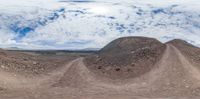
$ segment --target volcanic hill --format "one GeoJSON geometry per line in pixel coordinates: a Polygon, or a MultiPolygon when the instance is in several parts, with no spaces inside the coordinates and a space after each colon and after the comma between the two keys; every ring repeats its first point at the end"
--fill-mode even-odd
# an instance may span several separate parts
{"type": "Polygon", "coordinates": [[[85,62],[90,70],[99,74],[102,75],[109,77],[113,79],[124,79],[137,77],[151,70],[155,65],[155,64],[162,56],[166,46],[157,40],[152,38],[142,37],[124,37],[115,40],[111,42],[99,51],[97,55],[94,55],[86,58],[85,62]]]}
{"type": "Polygon", "coordinates": [[[162,43],[153,38],[141,37],[122,37],[111,42],[99,51],[95,53],[90,53],[83,57],[77,53],[58,55],[32,55],[25,53],[21,53],[17,51],[10,51],[0,50],[0,99],[73,99],[145,99],[159,99],[199,99],[200,95],[200,48],[196,47],[185,41],[178,39],[173,40],[166,43],[162,43]],[[30,74],[35,74],[29,78],[30,74]]]}

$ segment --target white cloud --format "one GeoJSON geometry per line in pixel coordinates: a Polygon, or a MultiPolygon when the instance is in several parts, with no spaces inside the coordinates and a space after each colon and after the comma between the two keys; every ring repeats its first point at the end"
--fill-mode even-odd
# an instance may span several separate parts
{"type": "Polygon", "coordinates": [[[197,0],[139,0],[113,0],[109,1],[114,3],[106,3],[107,1],[95,0],[99,2],[81,3],[75,3],[59,2],[55,0],[20,0],[16,1],[10,0],[0,0],[0,45],[3,47],[12,46],[16,46],[25,48],[44,49],[80,49],[87,48],[102,47],[110,41],[119,37],[132,35],[139,36],[144,36],[153,37],[159,39],[164,42],[174,38],[180,38],[189,41],[193,41],[194,44],[199,45],[200,41],[199,37],[200,25],[199,23],[200,17],[199,9],[197,0]],[[31,27],[35,31],[23,30],[28,32],[22,37],[19,36],[19,30],[15,29],[13,31],[10,27],[14,24],[17,28],[23,29],[27,27],[31,27]],[[65,11],[62,10],[63,7],[65,11]]]}

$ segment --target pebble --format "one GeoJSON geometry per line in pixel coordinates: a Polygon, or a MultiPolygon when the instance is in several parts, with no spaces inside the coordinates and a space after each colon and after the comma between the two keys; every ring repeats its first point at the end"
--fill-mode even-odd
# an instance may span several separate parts
{"type": "Polygon", "coordinates": [[[0,65],[2,66],[0,67],[4,69],[6,67],[4,65],[0,65]]]}

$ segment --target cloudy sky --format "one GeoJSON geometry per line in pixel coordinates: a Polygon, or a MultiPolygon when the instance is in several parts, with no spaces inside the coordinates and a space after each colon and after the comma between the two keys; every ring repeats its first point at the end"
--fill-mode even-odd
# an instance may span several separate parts
{"type": "Polygon", "coordinates": [[[27,49],[75,49],[96,48],[100,48],[104,46],[111,41],[117,38],[127,36],[142,36],[153,37],[165,42],[176,38],[183,39],[195,45],[200,46],[200,5],[199,0],[108,0],[85,0],[14,0],[0,0],[0,47],[6,48],[9,47],[17,47],[27,49]]]}

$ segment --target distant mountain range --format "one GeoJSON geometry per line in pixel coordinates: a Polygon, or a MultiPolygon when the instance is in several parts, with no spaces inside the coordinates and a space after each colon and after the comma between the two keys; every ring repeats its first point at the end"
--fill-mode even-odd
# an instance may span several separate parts
{"type": "Polygon", "coordinates": [[[5,50],[24,50],[22,48],[14,47],[10,47],[6,48],[2,48],[5,50]]]}

